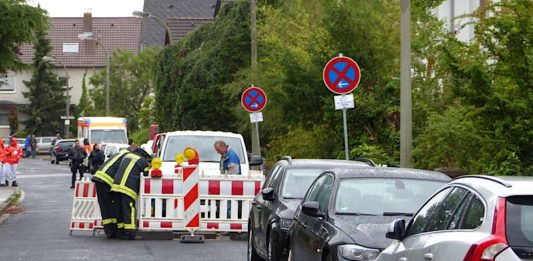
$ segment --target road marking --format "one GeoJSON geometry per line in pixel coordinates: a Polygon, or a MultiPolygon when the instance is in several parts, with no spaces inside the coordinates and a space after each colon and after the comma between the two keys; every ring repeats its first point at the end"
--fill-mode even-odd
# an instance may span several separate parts
{"type": "Polygon", "coordinates": [[[42,178],[59,177],[70,177],[73,175],[71,174],[42,174],[28,175],[20,174],[22,175],[17,175],[17,179],[23,179],[38,178],[42,178]]]}
{"type": "Polygon", "coordinates": [[[73,209],[53,209],[49,210],[29,210],[23,211],[26,213],[36,213],[53,212],[69,212],[73,209]]]}

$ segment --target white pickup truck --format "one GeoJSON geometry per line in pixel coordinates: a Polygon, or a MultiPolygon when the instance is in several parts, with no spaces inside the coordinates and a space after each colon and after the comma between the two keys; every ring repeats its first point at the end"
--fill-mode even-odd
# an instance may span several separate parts
{"type": "Polygon", "coordinates": [[[159,139],[155,141],[158,147],[157,156],[161,158],[163,162],[162,169],[163,175],[169,175],[174,173],[176,163],[175,158],[176,154],[182,153],[186,147],[190,147],[195,148],[198,152],[200,161],[199,170],[201,175],[212,176],[221,175],[220,164],[220,155],[214,150],[214,143],[220,140],[225,142],[233,150],[237,153],[241,162],[241,175],[261,175],[261,171],[250,171],[250,166],[257,166],[263,164],[262,157],[253,156],[249,158],[246,152],[246,147],[242,135],[233,133],[208,131],[176,131],[159,135],[159,139]]]}

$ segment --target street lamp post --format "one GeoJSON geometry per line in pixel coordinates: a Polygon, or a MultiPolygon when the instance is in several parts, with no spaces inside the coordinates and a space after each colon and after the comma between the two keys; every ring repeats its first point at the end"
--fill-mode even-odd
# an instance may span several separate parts
{"type": "Polygon", "coordinates": [[[161,24],[163,25],[169,38],[169,44],[173,43],[172,42],[172,34],[170,29],[166,23],[165,24],[164,20],[159,17],[147,12],[137,11],[133,11],[132,14],[143,19],[143,18],[147,18],[151,17],[155,19],[161,24]]]}
{"type": "Polygon", "coordinates": [[[411,152],[412,148],[412,110],[411,75],[411,50],[410,7],[410,0],[401,0],[401,67],[401,77],[400,118],[400,167],[411,167],[412,156],[411,152]]]}
{"type": "Polygon", "coordinates": [[[95,40],[97,44],[101,46],[106,56],[106,68],[105,89],[105,95],[106,99],[105,103],[106,111],[106,116],[110,116],[110,82],[109,78],[110,70],[110,58],[109,53],[106,47],[102,44],[101,40],[101,36],[99,34],[95,34],[91,33],[83,33],[78,35],[79,40],[95,40]]]}
{"type": "Polygon", "coordinates": [[[66,112],[65,128],[64,133],[65,131],[65,138],[68,138],[70,134],[69,128],[70,124],[70,97],[69,93],[70,85],[70,79],[68,71],[65,64],[61,61],[54,58],[55,57],[48,56],[44,56],[41,61],[48,62],[57,62],[62,65],[63,68],[66,76],[67,81],[66,84],[66,104],[65,110],[66,108],[65,114],[66,112]]]}

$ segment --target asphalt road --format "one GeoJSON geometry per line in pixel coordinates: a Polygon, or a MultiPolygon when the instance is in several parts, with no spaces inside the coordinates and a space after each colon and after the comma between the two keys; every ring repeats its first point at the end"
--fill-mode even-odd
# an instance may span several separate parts
{"type": "Polygon", "coordinates": [[[70,188],[70,174],[65,162],[60,165],[53,165],[48,161],[37,159],[23,159],[20,163],[17,180],[25,195],[24,201],[21,205],[21,212],[10,216],[0,227],[0,261],[9,260],[161,260],[167,261],[172,260],[246,260],[246,242],[229,240],[208,240],[203,244],[182,244],[178,241],[170,240],[142,240],[132,241],[108,240],[103,236],[93,237],[89,234],[78,233],[73,236],[69,236],[69,226],[73,192],[70,188]]]}

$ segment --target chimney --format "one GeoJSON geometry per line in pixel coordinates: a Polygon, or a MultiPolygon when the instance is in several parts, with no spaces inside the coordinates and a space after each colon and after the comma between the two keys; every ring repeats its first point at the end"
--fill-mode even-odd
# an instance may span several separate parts
{"type": "Polygon", "coordinates": [[[83,32],[86,33],[91,33],[93,32],[92,21],[92,15],[91,11],[86,11],[84,12],[83,23],[83,32]]]}

